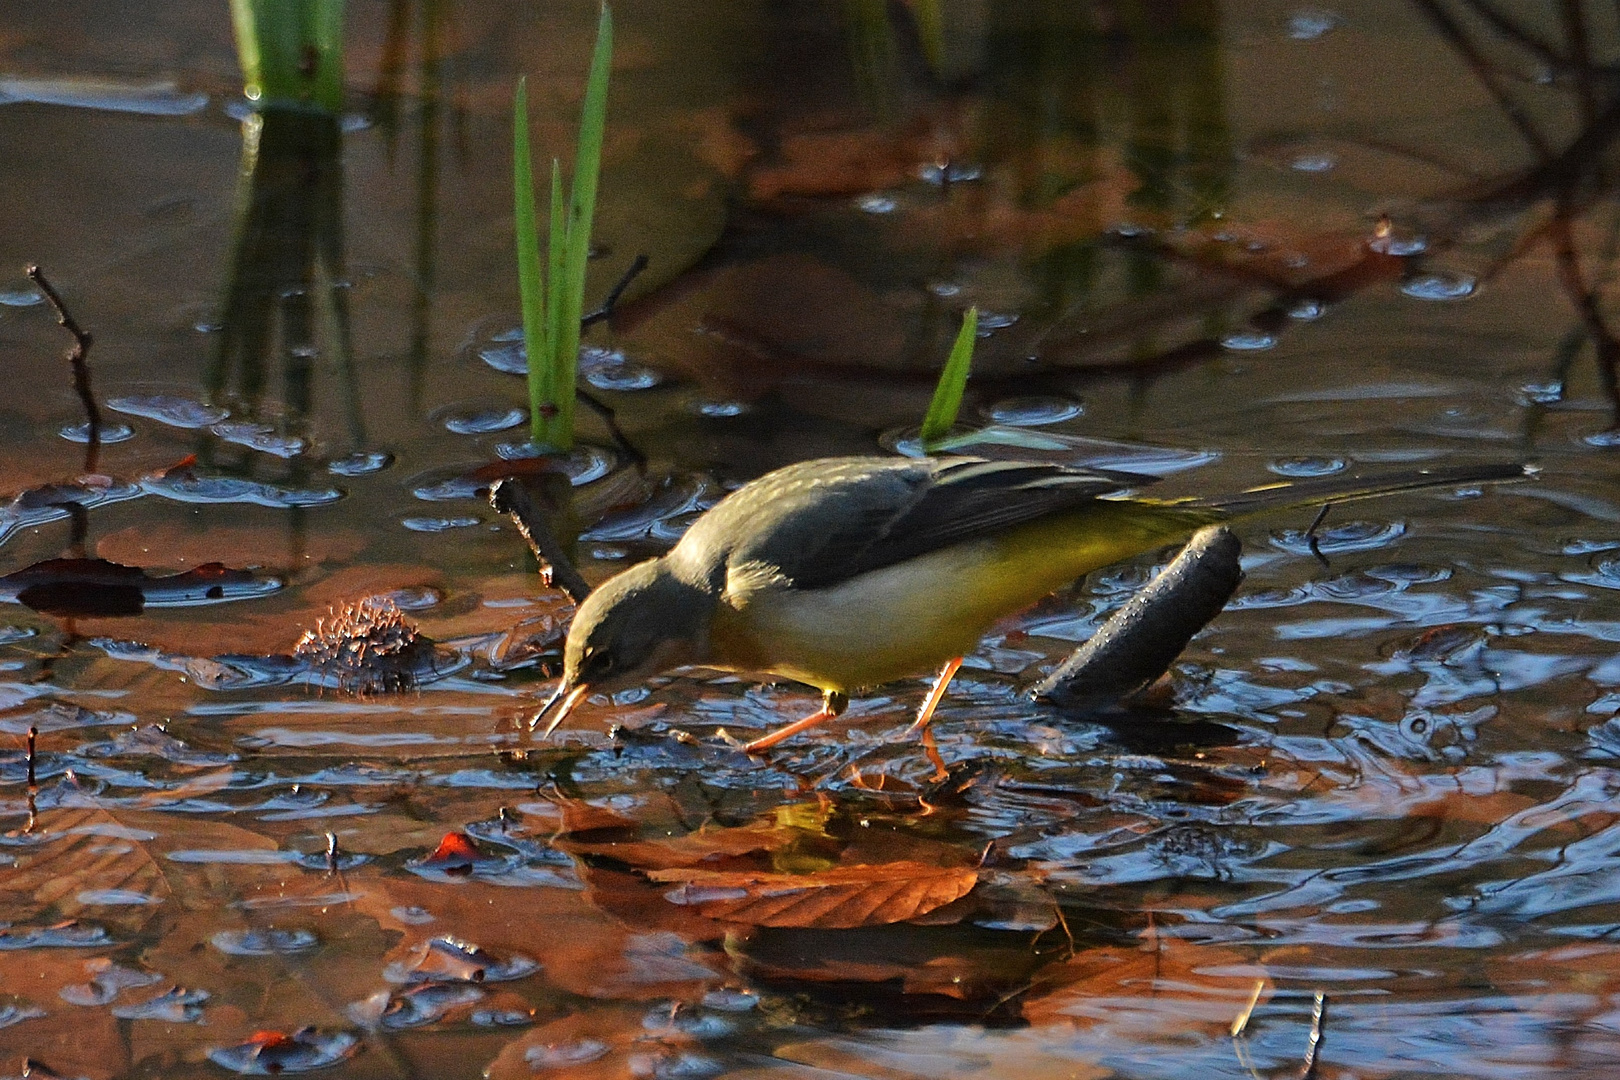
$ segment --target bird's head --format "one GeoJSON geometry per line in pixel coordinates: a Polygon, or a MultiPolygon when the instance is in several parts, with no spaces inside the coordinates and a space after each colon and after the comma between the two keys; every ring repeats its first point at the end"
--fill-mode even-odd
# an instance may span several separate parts
{"type": "Polygon", "coordinates": [[[535,720],[556,709],[544,732],[549,735],[587,692],[615,689],[636,684],[651,675],[701,661],[706,653],[714,600],[707,591],[676,578],[662,559],[652,559],[625,570],[593,591],[577,610],[566,639],[562,680],[535,720]]]}

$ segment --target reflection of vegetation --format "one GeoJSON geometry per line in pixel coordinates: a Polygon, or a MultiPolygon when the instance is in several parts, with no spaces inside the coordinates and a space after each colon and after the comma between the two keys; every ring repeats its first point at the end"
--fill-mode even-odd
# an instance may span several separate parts
{"type": "Polygon", "coordinates": [[[299,435],[313,404],[314,363],[323,341],[344,377],[351,438],[358,444],[365,441],[353,368],[344,268],[341,137],[337,116],[274,108],[244,120],[243,164],[238,191],[235,234],[216,354],[207,375],[207,391],[214,400],[228,396],[251,415],[262,410],[267,370],[278,345],[285,367],[284,422],[291,432],[299,435]]]}
{"type": "MultiPolygon", "coordinates": [[[[349,438],[356,449],[366,443],[352,344],[344,252],[341,109],[343,84],[342,0],[233,0],[233,14],[246,92],[256,110],[242,121],[243,145],[231,248],[216,350],[204,377],[208,398],[229,403],[238,420],[264,425],[272,452],[289,458],[289,478],[299,483],[310,468],[301,450],[309,444],[309,418],[314,408],[316,360],[325,354],[340,373],[349,438]],[[265,403],[269,371],[280,357],[283,385],[278,405],[265,403]]],[[[302,533],[301,509],[289,509],[288,526],[295,537],[302,533]]],[[[213,454],[216,444],[205,440],[199,452],[213,454]]]]}
{"type": "MultiPolygon", "coordinates": [[[[437,200],[442,119],[444,112],[443,76],[445,40],[452,11],[449,0],[391,0],[377,81],[369,96],[369,114],[387,142],[391,156],[398,139],[413,24],[413,9],[420,8],[420,47],[416,77],[419,113],[415,127],[419,134],[416,164],[416,220],[413,289],[408,357],[411,371],[410,402],[419,407],[431,333],[431,301],[436,279],[437,200]]],[[[460,126],[462,113],[453,107],[449,114],[454,131],[460,126]]]]}
{"type": "Polygon", "coordinates": [[[894,90],[898,76],[895,41],[889,4],[884,0],[843,0],[844,24],[852,71],[863,97],[880,117],[891,118],[895,108],[896,97],[894,90]]]}
{"type": "Polygon", "coordinates": [[[1482,277],[1486,281],[1543,242],[1552,250],[1559,282],[1576,314],[1576,322],[1554,351],[1552,379],[1532,403],[1531,436],[1543,406],[1564,397],[1571,367],[1589,343],[1594,355],[1599,381],[1611,408],[1610,432],[1620,432],[1620,339],[1601,295],[1617,274],[1617,220],[1604,229],[1598,270],[1589,269],[1579,247],[1577,225],[1613,187],[1612,148],[1620,132],[1620,89],[1615,66],[1598,63],[1591,54],[1592,28],[1582,0],[1571,0],[1558,6],[1562,45],[1519,12],[1505,13],[1487,0],[1460,0],[1455,8],[1442,0],[1411,0],[1474,75],[1530,153],[1533,163],[1521,171],[1472,183],[1453,206],[1462,220],[1541,212],[1527,227],[1510,233],[1506,252],[1482,277]],[[1526,62],[1548,73],[1547,81],[1569,93],[1569,110],[1580,125],[1565,145],[1516,100],[1515,91],[1526,62]]]}
{"type": "MultiPolygon", "coordinates": [[[[1212,0],[1180,0],[1174,3],[1128,3],[1111,9],[1111,19],[1091,7],[1077,7],[1045,24],[1005,11],[992,30],[990,72],[999,82],[993,116],[986,125],[995,155],[1006,156],[1019,179],[1021,197],[1033,204],[1051,200],[1075,184],[1074,147],[1091,148],[1094,169],[1116,153],[1139,185],[1127,197],[1127,209],[1144,224],[1192,224],[1209,220],[1227,199],[1233,155],[1221,70],[1220,9],[1212,0]]],[[[1097,295],[1113,269],[1127,298],[1140,298],[1160,291],[1166,283],[1164,261],[1143,246],[1109,247],[1101,236],[1090,236],[1037,252],[1033,273],[1051,310],[1067,319],[1108,301],[1097,295]]],[[[1135,352],[1156,350],[1153,329],[1146,328],[1135,352]]]]}
{"type": "Polygon", "coordinates": [[[343,85],[342,39],[344,0],[232,0],[231,10],[246,96],[261,107],[306,107],[334,114],[341,106],[343,85]]]}
{"type": "MultiPolygon", "coordinates": [[[[935,133],[941,157],[922,172],[940,185],[940,217],[950,230],[933,246],[960,257],[992,244],[1018,251],[1040,295],[1019,331],[986,344],[992,359],[1005,341],[1022,335],[1022,354],[1066,357],[1078,348],[1067,331],[1097,312],[1142,306],[1141,317],[1106,346],[1137,361],[1158,355],[1168,344],[1163,312],[1142,301],[1164,302],[1179,279],[1149,244],[1121,244],[1107,229],[1127,221],[1148,227],[1194,227],[1216,219],[1229,197],[1234,156],[1223,91],[1221,6],[1214,0],[1132,0],[1108,6],[993,4],[974,18],[952,19],[950,6],[845,0],[845,30],[857,84],[873,113],[893,125],[895,102],[921,99],[915,119],[935,133]],[[1028,335],[1043,317],[1054,334],[1050,341],[1028,335]],[[895,86],[907,77],[922,81],[908,96],[895,86]],[[970,70],[957,72],[964,59],[978,55],[970,70]]],[[[948,264],[927,269],[929,277],[954,281],[962,269],[948,264]]],[[[932,331],[917,343],[921,355],[936,349],[932,331]]],[[[1217,312],[1212,325],[1228,322],[1217,312]]]]}
{"type": "Polygon", "coordinates": [[[586,267],[593,223],[605,126],[607,89],[612,49],[612,21],[609,7],[603,5],[583,104],[574,173],[565,208],[560,162],[554,157],[551,166],[548,260],[544,271],[540,264],[529,138],[526,80],[519,81],[514,108],[514,190],[517,251],[531,412],[531,431],[534,442],[565,450],[572,446],[575,392],[586,267]]]}

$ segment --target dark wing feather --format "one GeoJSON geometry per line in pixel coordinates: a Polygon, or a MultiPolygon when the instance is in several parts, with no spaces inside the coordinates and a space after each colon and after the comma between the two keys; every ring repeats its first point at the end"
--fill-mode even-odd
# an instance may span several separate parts
{"type": "Polygon", "coordinates": [[[722,588],[727,570],[744,564],[773,570],[799,588],[822,588],[938,549],[990,535],[1153,479],[1129,474],[1068,468],[1049,464],[952,457],[935,459],[849,458],[806,462],[774,472],[735,492],[692,527],[669,557],[686,573],[722,588]]]}
{"type": "Polygon", "coordinates": [[[938,460],[934,478],[919,500],[892,519],[887,528],[851,560],[840,580],[960,543],[984,537],[1087,503],[1099,496],[1150,483],[1150,478],[1039,463],[949,458],[938,460]]]}

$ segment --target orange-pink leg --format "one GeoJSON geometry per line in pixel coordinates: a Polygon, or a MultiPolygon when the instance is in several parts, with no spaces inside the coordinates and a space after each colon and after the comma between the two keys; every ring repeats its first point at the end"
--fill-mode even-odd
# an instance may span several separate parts
{"type": "Polygon", "coordinates": [[[916,719],[907,732],[908,735],[925,730],[928,726],[934,712],[940,703],[952,678],[963,662],[963,657],[956,657],[945,664],[920,709],[916,719]]]}
{"type": "Polygon", "coordinates": [[[818,724],[841,715],[848,706],[848,696],[836,691],[825,691],[823,699],[823,707],[817,712],[746,744],[742,748],[747,753],[757,753],[773,747],[788,738],[818,724]]]}

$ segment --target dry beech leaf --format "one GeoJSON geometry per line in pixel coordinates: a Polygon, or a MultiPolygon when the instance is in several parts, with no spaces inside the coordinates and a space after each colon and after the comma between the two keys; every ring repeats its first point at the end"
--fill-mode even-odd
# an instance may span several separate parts
{"type": "Polygon", "coordinates": [[[188,799],[199,798],[224,789],[231,782],[236,770],[228,766],[192,778],[170,788],[149,792],[137,797],[128,804],[129,808],[142,810],[162,808],[188,799]]]}
{"type": "Polygon", "coordinates": [[[593,843],[566,842],[560,846],[575,854],[609,858],[644,871],[656,871],[698,866],[703,863],[762,852],[776,851],[789,846],[798,838],[794,831],[780,828],[773,823],[768,825],[702,830],[676,837],[655,840],[593,843]]]}
{"type": "Polygon", "coordinates": [[[760,926],[803,928],[849,928],[890,924],[921,916],[968,893],[978,881],[977,869],[935,866],[912,861],[900,861],[886,864],[842,866],[810,874],[795,874],[710,871],[688,868],[653,871],[648,876],[656,882],[677,884],[664,896],[673,903],[694,907],[708,917],[760,926]]]}
{"type": "Polygon", "coordinates": [[[0,894],[11,921],[21,922],[49,909],[57,918],[77,918],[90,906],[78,898],[87,892],[116,890],[150,897],[153,903],[94,905],[101,923],[115,919],[121,928],[134,929],[146,925],[169,888],[144,841],[153,835],[150,831],[131,828],[98,808],[70,808],[41,814],[37,834],[41,843],[31,848],[17,848],[16,861],[0,883],[0,894]]]}

